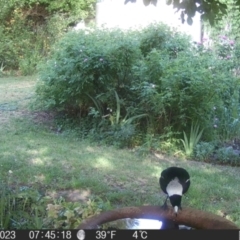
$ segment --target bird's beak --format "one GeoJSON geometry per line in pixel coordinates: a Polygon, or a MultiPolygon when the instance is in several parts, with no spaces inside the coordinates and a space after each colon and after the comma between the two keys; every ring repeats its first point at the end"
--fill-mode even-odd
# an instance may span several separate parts
{"type": "Polygon", "coordinates": [[[177,217],[178,211],[178,206],[174,206],[174,212],[177,217]]]}

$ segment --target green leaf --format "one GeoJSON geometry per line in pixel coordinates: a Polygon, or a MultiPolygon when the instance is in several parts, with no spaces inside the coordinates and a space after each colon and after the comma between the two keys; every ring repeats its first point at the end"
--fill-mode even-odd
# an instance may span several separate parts
{"type": "Polygon", "coordinates": [[[146,117],[149,115],[147,114],[141,114],[134,116],[128,119],[123,123],[128,124],[129,124],[133,122],[135,120],[141,118],[146,117]]]}
{"type": "Polygon", "coordinates": [[[151,0],[143,0],[144,5],[147,6],[150,4],[151,0]]]}
{"type": "Polygon", "coordinates": [[[191,25],[192,25],[193,21],[191,17],[188,16],[187,21],[188,24],[191,25]]]}
{"type": "Polygon", "coordinates": [[[157,1],[159,0],[151,0],[151,4],[154,4],[152,5],[157,6],[157,1]]]}
{"type": "Polygon", "coordinates": [[[173,8],[175,8],[179,9],[180,7],[180,0],[174,0],[173,3],[173,8]]]}
{"type": "Polygon", "coordinates": [[[88,94],[86,92],[86,94],[93,102],[97,109],[97,110],[100,114],[100,116],[103,116],[103,110],[101,104],[96,98],[92,97],[88,94]]]}
{"type": "Polygon", "coordinates": [[[185,151],[185,152],[187,156],[191,156],[196,145],[199,141],[202,135],[203,131],[203,128],[199,133],[199,125],[196,123],[194,126],[192,123],[191,127],[189,141],[186,134],[183,130],[184,140],[182,138],[181,141],[183,144],[185,151]]]}
{"type": "Polygon", "coordinates": [[[166,0],[166,4],[169,5],[173,4],[172,3],[172,0],[166,0]]]}
{"type": "Polygon", "coordinates": [[[116,119],[116,124],[119,124],[120,116],[120,100],[118,95],[116,91],[114,91],[116,99],[117,104],[116,119]]]}

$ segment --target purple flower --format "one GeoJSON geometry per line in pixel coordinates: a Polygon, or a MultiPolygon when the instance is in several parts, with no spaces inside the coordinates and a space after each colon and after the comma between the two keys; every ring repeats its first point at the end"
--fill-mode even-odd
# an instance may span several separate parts
{"type": "Polygon", "coordinates": [[[235,41],[234,40],[230,40],[229,43],[230,45],[234,45],[235,41]]]}
{"type": "Polygon", "coordinates": [[[226,58],[226,59],[230,59],[232,57],[228,55],[226,58]]]}

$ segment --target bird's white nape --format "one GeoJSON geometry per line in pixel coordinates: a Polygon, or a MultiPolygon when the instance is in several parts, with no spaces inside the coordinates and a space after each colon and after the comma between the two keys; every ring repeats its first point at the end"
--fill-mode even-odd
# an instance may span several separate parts
{"type": "Polygon", "coordinates": [[[173,195],[178,195],[182,196],[183,188],[179,181],[180,180],[176,177],[172,180],[171,180],[167,186],[166,191],[167,192],[169,197],[173,195]]]}

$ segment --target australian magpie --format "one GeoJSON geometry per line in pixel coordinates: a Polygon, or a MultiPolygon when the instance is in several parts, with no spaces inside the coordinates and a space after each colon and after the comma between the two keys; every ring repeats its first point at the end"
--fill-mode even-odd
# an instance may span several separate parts
{"type": "Polygon", "coordinates": [[[164,208],[167,208],[167,200],[169,197],[172,206],[173,206],[175,214],[177,215],[178,211],[178,209],[181,209],[181,201],[182,195],[186,193],[188,191],[190,184],[190,176],[188,172],[184,169],[179,167],[169,167],[161,172],[161,175],[159,181],[160,186],[162,190],[166,195],[167,193],[167,197],[163,205],[164,208]]]}

